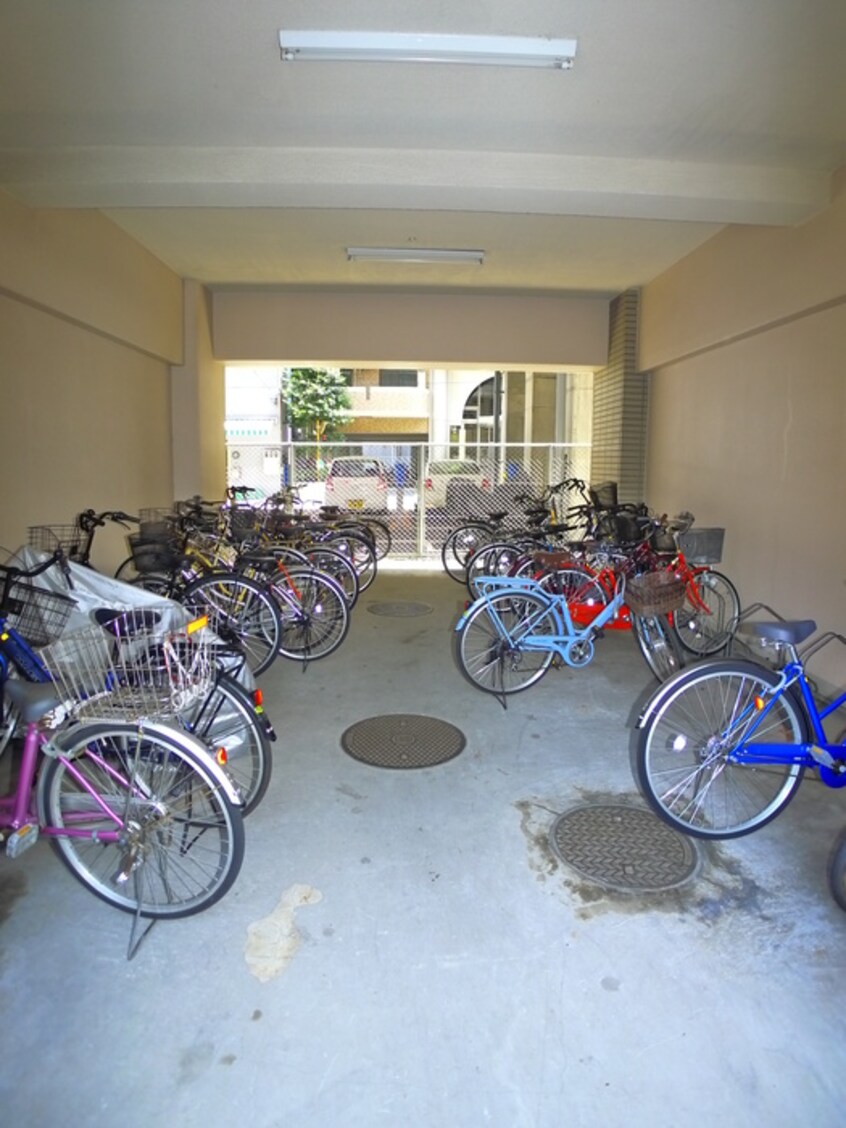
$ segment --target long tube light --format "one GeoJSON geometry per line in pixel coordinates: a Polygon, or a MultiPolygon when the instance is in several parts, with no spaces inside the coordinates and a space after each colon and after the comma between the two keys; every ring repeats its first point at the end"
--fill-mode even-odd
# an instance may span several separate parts
{"type": "Polygon", "coordinates": [[[282,61],[386,61],[471,64],[569,69],[573,66],[577,45],[577,40],[504,36],[454,35],[378,32],[280,30],[279,39],[282,61]]]}
{"type": "Polygon", "coordinates": [[[401,263],[472,264],[482,266],[485,252],[477,249],[451,249],[433,248],[347,247],[347,261],[365,261],[401,263]]]}

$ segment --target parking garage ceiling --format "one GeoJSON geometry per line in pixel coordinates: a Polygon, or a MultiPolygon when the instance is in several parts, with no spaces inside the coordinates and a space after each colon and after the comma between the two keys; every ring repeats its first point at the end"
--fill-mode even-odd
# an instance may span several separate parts
{"type": "Polygon", "coordinates": [[[833,172],[846,165],[846,4],[841,0],[520,0],[428,0],[144,0],[0,0],[0,189],[33,208],[99,208],[175,271],[214,287],[257,286],[610,294],[648,281],[728,224],[798,224],[825,207],[831,197],[833,172]],[[282,63],[278,35],[284,27],[576,38],[576,64],[566,71],[418,63],[282,63]],[[349,262],[347,246],[479,248],[486,252],[483,265],[349,262]]]}

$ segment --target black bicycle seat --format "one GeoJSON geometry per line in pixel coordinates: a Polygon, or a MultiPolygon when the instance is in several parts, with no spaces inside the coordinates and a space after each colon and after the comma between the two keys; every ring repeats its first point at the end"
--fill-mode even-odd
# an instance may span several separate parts
{"type": "Polygon", "coordinates": [[[130,610],[122,609],[98,608],[93,613],[93,617],[96,623],[116,636],[129,634],[156,626],[161,620],[161,613],[151,608],[134,608],[130,610]]]}

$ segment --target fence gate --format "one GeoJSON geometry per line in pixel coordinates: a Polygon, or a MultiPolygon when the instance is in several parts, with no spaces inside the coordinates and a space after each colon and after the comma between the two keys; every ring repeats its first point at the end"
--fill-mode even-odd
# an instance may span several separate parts
{"type": "Polygon", "coordinates": [[[438,557],[445,534],[465,519],[514,508],[521,494],[539,495],[545,487],[571,477],[589,480],[591,444],[469,444],[464,448],[425,443],[296,443],[273,444],[239,441],[227,446],[227,485],[252,487],[254,500],[261,501],[289,485],[296,487],[305,506],[315,509],[323,504],[336,504],[351,513],[370,514],[388,522],[392,533],[392,556],[423,559],[438,557]]]}

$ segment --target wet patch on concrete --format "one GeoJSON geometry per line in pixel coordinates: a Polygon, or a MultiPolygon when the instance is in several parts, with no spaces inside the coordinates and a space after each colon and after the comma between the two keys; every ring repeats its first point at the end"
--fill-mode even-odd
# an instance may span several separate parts
{"type": "MultiPolygon", "coordinates": [[[[577,901],[577,916],[585,921],[603,913],[634,915],[646,912],[664,912],[711,927],[739,914],[765,922],[771,921],[766,909],[770,894],[744,871],[740,863],[729,855],[722,844],[703,841],[698,842],[703,862],[700,872],[695,880],[680,888],[655,892],[629,892],[611,889],[586,880],[560,860],[550,844],[550,833],[556,820],[570,805],[540,797],[518,801],[514,804],[520,815],[521,829],[528,843],[528,863],[538,882],[555,884],[572,899],[577,901]]],[[[579,789],[579,802],[596,803],[640,802],[639,797],[579,789]]]]}

